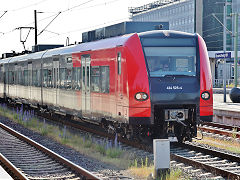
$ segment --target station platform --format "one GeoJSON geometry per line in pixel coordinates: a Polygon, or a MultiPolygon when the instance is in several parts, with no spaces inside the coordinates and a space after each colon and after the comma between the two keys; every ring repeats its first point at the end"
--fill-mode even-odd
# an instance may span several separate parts
{"type": "Polygon", "coordinates": [[[231,89],[228,88],[226,92],[227,92],[226,97],[226,102],[224,102],[223,88],[214,88],[213,91],[213,108],[215,109],[219,109],[232,111],[236,111],[240,112],[240,103],[233,103],[230,98],[229,95],[229,93],[231,89]]]}
{"type": "Polygon", "coordinates": [[[231,89],[227,89],[226,100],[225,104],[224,101],[223,88],[214,88],[213,93],[213,115],[214,113],[213,121],[219,123],[227,124],[231,125],[240,126],[240,103],[233,103],[230,98],[229,95],[229,93],[231,89]]]}
{"type": "Polygon", "coordinates": [[[0,165],[0,179],[3,180],[13,180],[13,179],[0,165]]]}

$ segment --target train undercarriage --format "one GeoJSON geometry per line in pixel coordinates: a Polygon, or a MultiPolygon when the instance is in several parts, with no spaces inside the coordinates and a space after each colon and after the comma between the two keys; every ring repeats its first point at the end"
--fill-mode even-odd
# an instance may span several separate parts
{"type": "MultiPolygon", "coordinates": [[[[197,135],[197,122],[198,124],[196,108],[195,106],[187,107],[184,105],[177,109],[175,107],[171,107],[167,106],[165,107],[155,106],[154,111],[154,124],[148,125],[133,125],[112,120],[107,120],[103,117],[100,123],[94,123],[103,128],[107,132],[111,134],[117,134],[122,137],[128,139],[152,142],[153,139],[170,139],[170,141],[179,141],[177,142],[189,141],[197,135]]],[[[47,106],[40,106],[39,104],[34,108],[38,108],[39,111],[43,113],[54,114],[61,115],[58,113],[51,109],[47,106]]],[[[77,117],[69,114],[60,114],[68,119],[74,119],[78,121],[83,121],[89,123],[93,122],[91,120],[77,117]]],[[[7,102],[13,104],[19,104],[20,102],[9,98],[6,98],[7,102]]],[[[23,105],[30,107],[34,107],[29,104],[25,102],[21,102],[23,105]]]]}
{"type": "Polygon", "coordinates": [[[116,122],[104,120],[101,122],[103,128],[110,133],[117,133],[123,137],[130,139],[146,140],[159,139],[170,139],[170,141],[176,141],[181,142],[186,141],[190,141],[197,136],[197,130],[198,118],[196,110],[196,106],[190,106],[182,105],[181,108],[176,109],[170,106],[171,109],[166,109],[170,107],[168,105],[164,108],[157,106],[154,110],[154,124],[150,125],[132,125],[116,122]]]}

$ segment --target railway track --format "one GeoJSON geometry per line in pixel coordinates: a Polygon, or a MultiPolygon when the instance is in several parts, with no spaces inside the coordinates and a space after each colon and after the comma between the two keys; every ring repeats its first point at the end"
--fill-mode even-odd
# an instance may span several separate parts
{"type": "MultiPolygon", "coordinates": [[[[171,149],[171,159],[191,166],[198,169],[202,169],[211,173],[206,173],[206,177],[210,178],[214,177],[216,178],[219,176],[225,178],[236,179],[240,179],[240,166],[237,165],[240,163],[240,158],[236,156],[224,153],[219,151],[209,150],[192,144],[188,144],[184,143],[185,144],[180,144],[174,145],[171,149]]],[[[64,121],[64,119],[59,118],[52,118],[54,119],[59,121],[64,124],[95,134],[99,135],[101,137],[103,136],[112,139],[116,138],[114,135],[108,134],[105,132],[103,132],[93,125],[93,127],[87,126],[81,122],[77,122],[73,120],[64,121]]],[[[119,137],[118,140],[124,144],[126,144],[126,150],[132,147],[136,149],[134,151],[138,151],[137,149],[141,149],[137,154],[142,160],[148,155],[149,160],[153,159],[152,148],[151,146],[146,146],[146,144],[141,144],[119,137]]],[[[53,116],[51,117],[48,115],[44,115],[45,118],[51,119],[53,116]]]]}
{"type": "MultiPolygon", "coordinates": [[[[206,177],[209,178],[215,177],[215,178],[219,176],[224,178],[235,179],[240,179],[240,165],[239,167],[240,159],[238,156],[227,154],[223,152],[211,150],[206,149],[199,146],[195,146],[191,143],[185,144],[178,144],[171,147],[171,161],[178,161],[178,163],[183,163],[187,165],[187,166],[191,166],[200,170],[205,170],[206,177]]],[[[62,118],[51,116],[47,114],[44,115],[40,113],[42,117],[47,118],[52,120],[56,119],[62,123],[68,126],[85,131],[86,132],[91,133],[97,135],[94,137],[99,138],[105,137],[109,138],[114,139],[115,135],[108,134],[98,130],[98,128],[89,126],[81,122],[77,122],[73,120],[68,119],[68,121],[66,121],[62,118]]],[[[129,151],[132,147],[134,152],[140,152],[136,155],[143,159],[147,157],[151,160],[153,159],[152,148],[148,146],[127,140],[122,138],[117,139],[126,145],[121,146],[129,151]]]]}
{"type": "Polygon", "coordinates": [[[205,122],[202,127],[201,125],[199,128],[200,130],[206,132],[216,134],[227,136],[229,137],[240,138],[240,127],[233,126],[216,123],[210,122],[205,122]]]}
{"type": "Polygon", "coordinates": [[[66,159],[56,154],[50,150],[37,143],[4,125],[5,124],[0,123],[0,158],[1,163],[10,171],[12,175],[18,179],[54,179],[75,179],[73,180],[82,179],[100,179],[91,173],[80,167],[72,163],[66,159]]]}
{"type": "Polygon", "coordinates": [[[210,172],[215,175],[220,176],[224,178],[231,179],[240,179],[240,156],[237,156],[222,152],[205,148],[191,144],[192,143],[186,143],[182,144],[179,144],[171,149],[171,158],[172,160],[176,160],[190,165],[197,168],[200,168],[209,172],[210,172]]]}
{"type": "MultiPolygon", "coordinates": [[[[210,173],[205,173],[207,178],[221,178],[240,179],[240,157],[228,154],[218,151],[211,150],[198,146],[196,146],[190,143],[185,143],[181,144],[177,143],[179,144],[174,144],[171,148],[171,160],[173,160],[184,163],[184,164],[189,165],[196,169],[202,169],[210,173]]],[[[136,155],[143,159],[147,157],[149,160],[153,160],[152,147],[146,146],[146,144],[140,144],[120,137],[117,139],[127,146],[121,146],[127,149],[134,148],[134,152],[140,152],[136,155]]],[[[98,131],[98,128],[94,128],[90,126],[86,127],[81,123],[76,123],[75,124],[73,120],[69,121],[68,119],[67,125],[95,134],[99,136],[99,138],[104,137],[102,136],[113,139],[116,137],[114,135],[103,133],[102,131],[98,131]]],[[[67,122],[66,121],[62,121],[59,117],[58,119],[63,123],[67,122]]]]}

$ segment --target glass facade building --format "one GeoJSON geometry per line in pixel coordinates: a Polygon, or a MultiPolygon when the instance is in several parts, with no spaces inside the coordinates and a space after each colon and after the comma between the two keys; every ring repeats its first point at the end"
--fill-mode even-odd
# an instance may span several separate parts
{"type": "MultiPolygon", "coordinates": [[[[230,32],[231,30],[232,32],[232,19],[231,15],[232,11],[232,5],[231,0],[203,0],[203,22],[202,20],[203,26],[203,37],[206,43],[208,50],[213,51],[218,51],[223,50],[223,35],[224,27],[218,21],[218,20],[222,22],[223,24],[224,16],[224,5],[225,3],[226,13],[226,26],[230,32]]],[[[232,50],[232,36],[226,30],[226,50],[232,50]]]]}
{"type": "Polygon", "coordinates": [[[165,21],[169,22],[169,29],[171,30],[175,30],[187,32],[192,33],[194,32],[194,0],[180,0],[176,1],[173,1],[173,2],[166,5],[161,6],[145,11],[136,14],[132,14],[131,20],[135,21],[165,21]]]}
{"type": "MultiPolygon", "coordinates": [[[[238,13],[239,14],[238,19],[238,32],[240,36],[240,0],[232,0],[232,12],[234,13],[238,13]]],[[[240,40],[238,40],[238,50],[240,50],[240,40]]],[[[232,28],[234,31],[234,22],[236,21],[233,21],[233,25],[232,28]]],[[[234,47],[234,43],[232,43],[233,45],[234,47]]]]}
{"type": "MultiPolygon", "coordinates": [[[[224,8],[224,3],[226,6],[226,25],[229,31],[232,31],[233,27],[231,13],[234,12],[240,12],[240,0],[172,0],[172,2],[168,4],[157,7],[150,8],[145,11],[138,13],[133,13],[131,17],[132,21],[169,21],[169,30],[177,30],[191,33],[198,32],[204,39],[207,45],[208,51],[219,51],[223,50],[223,36],[224,28],[218,21],[219,19],[223,24],[224,8]],[[215,16],[214,18],[213,13],[215,16]]],[[[226,39],[226,50],[233,50],[233,43],[231,34],[227,32],[226,39]]],[[[158,2],[164,2],[160,0],[159,0],[158,2]]],[[[240,25],[239,28],[240,31],[240,25]]]]}

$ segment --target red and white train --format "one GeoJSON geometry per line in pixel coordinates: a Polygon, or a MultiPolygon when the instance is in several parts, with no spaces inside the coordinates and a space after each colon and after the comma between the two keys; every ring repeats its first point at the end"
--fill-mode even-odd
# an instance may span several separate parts
{"type": "Polygon", "coordinates": [[[195,137],[197,130],[197,124],[201,121],[212,121],[213,112],[212,81],[209,60],[205,43],[199,35],[167,30],[156,30],[140,33],[136,33],[90,42],[18,56],[0,60],[0,97],[15,102],[19,102],[43,108],[52,113],[58,113],[78,117],[83,120],[101,125],[128,137],[149,136],[157,138],[177,137],[181,141],[195,137]]]}

